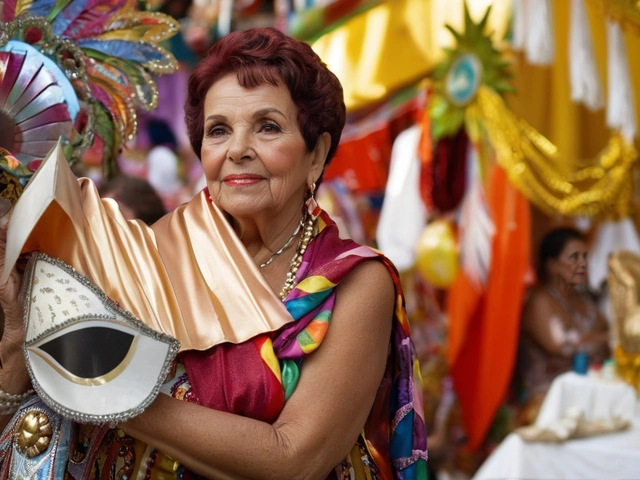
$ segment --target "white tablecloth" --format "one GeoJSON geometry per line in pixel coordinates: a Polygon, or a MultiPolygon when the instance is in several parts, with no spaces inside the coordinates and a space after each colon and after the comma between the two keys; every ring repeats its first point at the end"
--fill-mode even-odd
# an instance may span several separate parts
{"type": "Polygon", "coordinates": [[[586,421],[604,420],[615,417],[630,421],[633,419],[636,400],[636,396],[632,387],[620,380],[605,380],[569,372],[557,377],[552,384],[546,396],[536,420],[536,426],[543,428],[553,425],[569,408],[578,409],[583,412],[586,421]]]}
{"type": "Polygon", "coordinates": [[[640,480],[640,404],[632,394],[634,401],[630,404],[626,385],[600,381],[587,377],[577,377],[572,374],[560,379],[545,400],[539,418],[538,426],[547,426],[560,417],[565,409],[571,406],[583,407],[586,418],[594,420],[605,418],[605,412],[632,419],[632,427],[626,431],[580,439],[570,440],[559,444],[534,442],[528,443],[515,433],[510,434],[491,455],[474,476],[473,480],[634,480],[640,480]]]}

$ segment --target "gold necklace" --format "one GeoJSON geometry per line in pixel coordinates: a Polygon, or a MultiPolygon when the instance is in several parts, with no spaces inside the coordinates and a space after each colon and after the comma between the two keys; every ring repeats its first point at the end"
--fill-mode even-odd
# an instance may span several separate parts
{"type": "Polygon", "coordinates": [[[300,266],[304,254],[308,246],[314,235],[315,220],[311,215],[307,215],[306,223],[303,234],[300,239],[293,258],[291,262],[290,270],[288,271],[284,285],[279,295],[280,299],[284,300],[294,287],[297,272],[300,266]]]}
{"type": "Polygon", "coordinates": [[[263,268],[269,265],[274,259],[285,251],[290,245],[293,240],[298,234],[301,228],[304,224],[304,215],[300,221],[296,229],[283,246],[279,250],[274,253],[264,262],[260,264],[260,268],[263,268]]]}

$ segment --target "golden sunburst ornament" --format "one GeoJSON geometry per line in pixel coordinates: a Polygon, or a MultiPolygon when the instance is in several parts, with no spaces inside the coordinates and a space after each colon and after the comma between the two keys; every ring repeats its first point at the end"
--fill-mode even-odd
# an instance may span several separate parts
{"type": "Polygon", "coordinates": [[[432,133],[434,140],[456,134],[463,125],[465,116],[465,107],[475,99],[479,88],[484,85],[501,94],[515,91],[510,81],[512,75],[508,70],[510,64],[495,47],[491,38],[485,31],[491,7],[487,8],[480,22],[474,22],[465,2],[464,7],[465,26],[462,34],[449,25],[445,26],[456,39],[456,47],[444,49],[446,56],[445,60],[437,66],[431,77],[433,82],[433,92],[428,105],[433,127],[432,133]]]}

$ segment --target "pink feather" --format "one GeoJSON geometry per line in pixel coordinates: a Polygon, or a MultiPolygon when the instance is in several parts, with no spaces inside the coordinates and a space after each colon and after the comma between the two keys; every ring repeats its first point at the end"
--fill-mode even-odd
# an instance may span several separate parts
{"type": "Polygon", "coordinates": [[[3,4],[2,13],[2,21],[7,22],[12,21],[15,17],[16,7],[18,2],[15,0],[4,0],[3,4]]]}
{"type": "Polygon", "coordinates": [[[83,10],[69,25],[62,36],[75,39],[88,38],[98,35],[104,31],[106,25],[114,15],[122,11],[129,10],[135,10],[135,0],[90,0],[83,10]]]}

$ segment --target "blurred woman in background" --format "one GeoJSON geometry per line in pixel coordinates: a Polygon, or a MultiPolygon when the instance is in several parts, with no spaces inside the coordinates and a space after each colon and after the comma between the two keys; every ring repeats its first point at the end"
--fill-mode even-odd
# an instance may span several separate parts
{"type": "Polygon", "coordinates": [[[523,423],[530,423],[534,420],[541,403],[555,377],[573,369],[574,361],[587,359],[590,364],[602,363],[609,355],[609,343],[608,322],[599,312],[594,299],[587,288],[587,247],[584,236],[574,228],[557,228],[548,233],[540,244],[538,262],[538,283],[529,294],[523,310],[517,372],[523,393],[522,399],[525,404],[523,423]]]}

